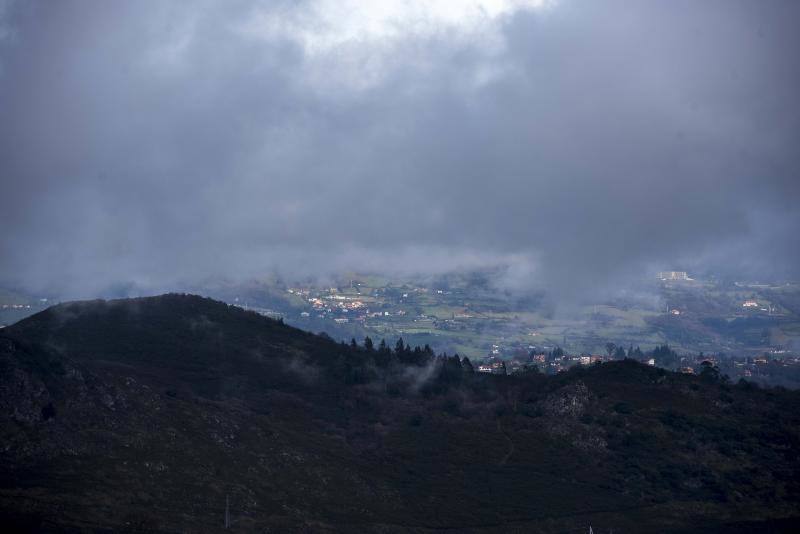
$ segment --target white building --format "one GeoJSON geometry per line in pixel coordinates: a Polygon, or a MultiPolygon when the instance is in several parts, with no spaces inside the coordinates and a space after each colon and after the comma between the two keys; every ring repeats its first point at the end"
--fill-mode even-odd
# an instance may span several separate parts
{"type": "Polygon", "coordinates": [[[666,271],[660,272],[658,276],[660,280],[665,281],[684,281],[691,280],[688,276],[687,272],[683,271],[666,271]]]}

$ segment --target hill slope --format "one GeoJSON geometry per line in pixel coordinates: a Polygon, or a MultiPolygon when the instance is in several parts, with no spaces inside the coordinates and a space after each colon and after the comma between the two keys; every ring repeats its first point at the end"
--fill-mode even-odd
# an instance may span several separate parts
{"type": "Polygon", "coordinates": [[[760,389],[675,374],[629,362],[610,363],[553,377],[476,375],[455,359],[430,360],[424,352],[371,350],[345,346],[219,302],[187,295],[168,295],[152,298],[74,303],[56,306],[0,331],[0,512],[5,523],[32,530],[103,530],[208,532],[223,528],[226,496],[230,504],[231,530],[392,532],[469,531],[563,532],[587,527],[618,532],[661,531],[791,531],[800,517],[800,395],[793,391],[760,389]]]}

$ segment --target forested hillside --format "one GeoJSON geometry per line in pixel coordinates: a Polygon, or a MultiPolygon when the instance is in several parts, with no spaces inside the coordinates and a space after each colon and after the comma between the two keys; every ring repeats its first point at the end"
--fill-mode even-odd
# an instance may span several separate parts
{"type": "Polygon", "coordinates": [[[724,382],[717,374],[682,375],[628,361],[607,363],[547,377],[535,372],[511,376],[476,374],[469,362],[455,356],[434,356],[429,349],[367,342],[345,345],[209,299],[175,294],[149,298],[56,305],[0,332],[0,460],[0,511],[3,523],[28,531],[93,530],[205,532],[225,529],[226,500],[231,531],[388,532],[412,531],[565,532],[593,526],[595,532],[715,532],[790,531],[800,522],[800,393],[724,382]]]}

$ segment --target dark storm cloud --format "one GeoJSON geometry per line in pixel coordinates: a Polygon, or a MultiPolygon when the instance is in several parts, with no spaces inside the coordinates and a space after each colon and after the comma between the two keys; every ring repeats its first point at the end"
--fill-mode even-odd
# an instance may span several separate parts
{"type": "Polygon", "coordinates": [[[0,278],[37,289],[67,287],[87,295],[111,283],[131,281],[157,290],[215,275],[252,276],[274,269],[290,274],[325,274],[345,269],[395,269],[424,272],[501,263],[512,264],[506,282],[521,287],[549,287],[567,297],[654,269],[680,267],[765,275],[798,276],[800,269],[800,144],[800,63],[796,59],[800,4],[793,2],[558,2],[543,9],[511,11],[478,27],[405,32],[321,45],[303,41],[319,27],[313,3],[239,3],[10,2],[0,12],[0,151],[2,231],[0,238],[0,278]]]}

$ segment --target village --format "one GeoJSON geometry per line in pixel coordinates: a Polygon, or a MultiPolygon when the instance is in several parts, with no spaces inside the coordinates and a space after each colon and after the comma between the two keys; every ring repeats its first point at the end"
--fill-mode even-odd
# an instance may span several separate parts
{"type": "Polygon", "coordinates": [[[704,361],[719,368],[731,378],[767,378],[793,373],[797,365],[796,338],[800,324],[792,310],[798,294],[797,285],[774,286],[739,283],[725,289],[716,283],[690,277],[684,272],[659,273],[656,289],[661,292],[660,304],[649,308],[621,301],[587,306],[570,316],[554,313],[544,301],[524,301],[496,288],[478,276],[466,274],[432,279],[394,279],[373,275],[352,275],[324,284],[271,284],[268,306],[251,297],[239,297],[232,303],[275,318],[306,330],[325,333],[338,340],[362,339],[366,336],[391,343],[401,337],[412,346],[429,344],[438,353],[459,354],[476,363],[476,371],[488,373],[536,371],[553,375],[574,366],[632,357],[644,363],[689,373],[700,372],[704,361]],[[666,363],[650,356],[655,349],[668,345],[678,355],[666,363]],[[609,341],[626,348],[607,351],[609,341]],[[638,354],[627,354],[634,347],[641,347],[638,354]]]}
{"type": "Polygon", "coordinates": [[[571,355],[557,349],[549,353],[532,351],[527,355],[518,353],[507,359],[497,356],[492,356],[482,359],[475,368],[477,372],[496,374],[509,374],[535,372],[540,372],[551,375],[557,374],[575,366],[584,366],[600,364],[620,358],[630,358],[646,365],[663,367],[685,374],[700,374],[706,366],[718,371],[725,380],[733,382],[743,379],[756,382],[771,383],[779,382],[798,387],[794,382],[800,373],[800,356],[788,354],[784,351],[778,351],[754,357],[730,357],[722,355],[677,355],[673,362],[658,361],[652,353],[644,353],[640,356],[632,355],[628,356],[588,354],[571,355]]]}

